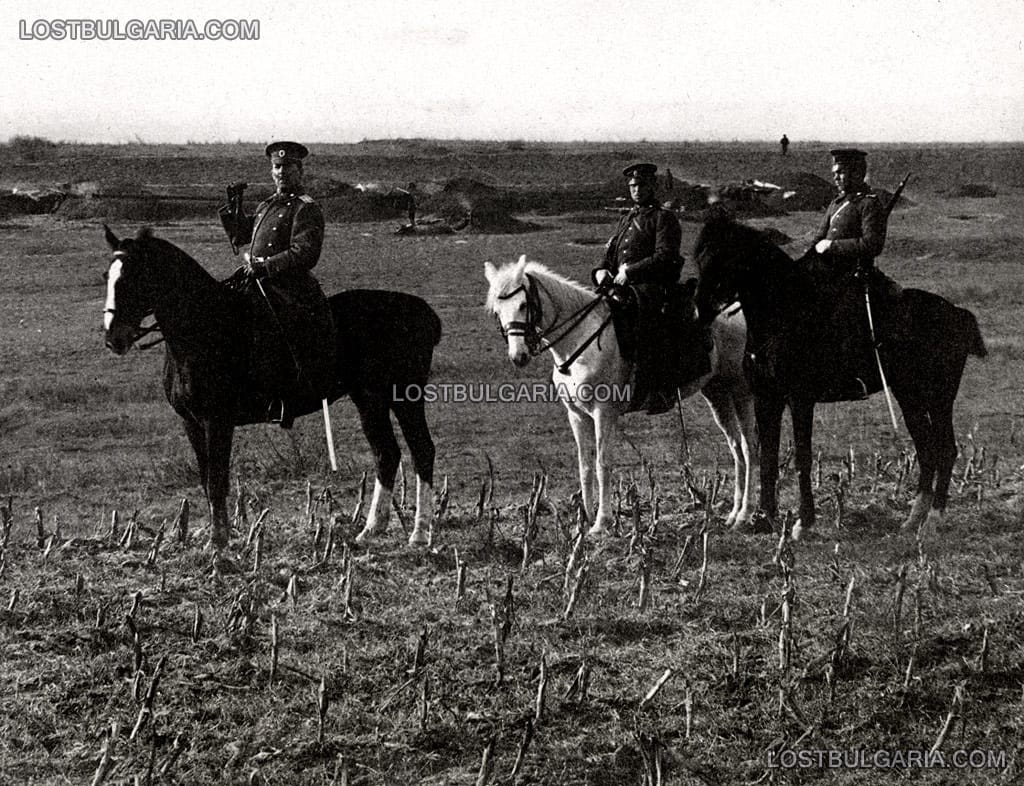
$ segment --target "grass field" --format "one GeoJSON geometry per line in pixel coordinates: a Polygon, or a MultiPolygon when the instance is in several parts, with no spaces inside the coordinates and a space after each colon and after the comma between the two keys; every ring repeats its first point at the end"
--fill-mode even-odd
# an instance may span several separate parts
{"type": "MultiPolygon", "coordinates": [[[[894,212],[880,267],[902,284],[934,290],[977,314],[990,356],[968,363],[954,418],[961,451],[945,528],[917,539],[897,529],[909,507],[913,454],[905,429],[894,440],[882,398],[816,409],[818,528],[796,545],[718,528],[732,501],[729,452],[700,397],[685,402],[681,416],[629,416],[615,464],[621,504],[620,537],[589,544],[573,561],[575,450],[563,410],[556,404],[449,404],[428,406],[445,500],[430,550],[410,551],[396,521],[391,538],[367,552],[351,545],[361,475],[373,466],[350,401],[332,407],[342,467],[330,474],[320,423],[310,417],[289,433],[268,425],[247,428],[235,436],[233,570],[214,571],[204,549],[206,516],[190,449],[159,385],[162,349],[115,358],[102,349],[103,274],[109,263],[100,222],[31,215],[0,220],[0,483],[4,528],[0,581],[0,783],[90,783],[99,766],[107,783],[596,784],[673,783],[1012,783],[1024,778],[1024,546],[1021,541],[1022,429],[1024,150],[1018,146],[885,146],[871,152],[875,183],[889,188],[911,169],[910,207],[894,212]],[[772,766],[822,750],[927,754],[935,745],[947,766],[841,768],[772,766]],[[986,767],[954,768],[954,751],[987,751],[986,767]],[[996,189],[992,199],[953,198],[957,186],[982,183],[996,189]],[[182,542],[175,522],[183,498],[191,505],[190,536],[182,542]],[[266,509],[261,546],[245,543],[249,528],[266,509]],[[642,700],[668,668],[673,671],[653,698],[642,700]]],[[[444,327],[432,378],[439,383],[547,379],[548,358],[514,370],[484,305],[483,265],[529,256],[585,281],[616,216],[606,220],[528,214],[538,232],[402,238],[395,222],[331,223],[317,274],[326,290],[378,286],[420,294],[440,313],[444,327]]],[[[734,182],[787,168],[828,176],[827,145],[797,145],[783,162],[772,145],[710,144],[526,145],[408,140],[314,149],[317,175],[397,184],[461,176],[521,188],[604,182],[631,159],[650,159],[697,183],[734,182]]],[[[58,147],[43,160],[6,167],[8,185],[119,177],[144,183],[211,184],[267,180],[258,145],[58,147]]],[[[159,223],[153,229],[224,277],[236,265],[213,214],[206,220],[159,223]]],[[[756,220],[796,238],[789,252],[800,251],[820,217],[807,212],[756,220]]],[[[792,465],[786,463],[780,487],[783,510],[797,503],[792,465]]],[[[684,251],[700,225],[684,221],[684,251]]]]}

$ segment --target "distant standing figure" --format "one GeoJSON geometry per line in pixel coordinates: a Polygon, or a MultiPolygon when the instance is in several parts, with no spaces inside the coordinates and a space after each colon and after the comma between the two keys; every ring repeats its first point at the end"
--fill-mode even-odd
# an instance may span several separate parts
{"type": "Polygon", "coordinates": [[[788,156],[788,150],[790,142],[787,135],[785,134],[780,138],[781,156],[788,156]]]}
{"type": "Polygon", "coordinates": [[[408,205],[408,217],[410,226],[416,226],[416,208],[415,195],[417,187],[415,182],[410,182],[407,189],[409,194],[408,205]]]}

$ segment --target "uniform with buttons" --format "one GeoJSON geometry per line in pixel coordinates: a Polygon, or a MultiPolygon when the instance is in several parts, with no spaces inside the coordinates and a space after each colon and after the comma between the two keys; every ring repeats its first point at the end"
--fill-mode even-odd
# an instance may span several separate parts
{"type": "Polygon", "coordinates": [[[844,194],[837,197],[830,204],[814,238],[813,244],[826,238],[832,241],[828,251],[829,256],[844,263],[843,268],[854,269],[859,265],[869,265],[882,251],[885,243],[887,222],[885,212],[878,197],[872,190],[866,188],[853,194],[844,194]]]}
{"type": "Polygon", "coordinates": [[[324,219],[321,209],[310,196],[303,193],[276,194],[259,205],[254,216],[240,223],[232,240],[237,246],[251,242],[250,256],[262,259],[270,276],[293,270],[311,270],[317,263],[322,249],[324,234],[324,219]]]}
{"type": "MultiPolygon", "coordinates": [[[[318,400],[329,395],[335,384],[335,352],[337,341],[330,306],[319,284],[310,271],[317,265],[323,245],[325,225],[323,214],[316,202],[297,183],[289,191],[282,190],[260,203],[252,217],[228,204],[218,210],[221,220],[234,248],[250,243],[250,266],[262,280],[262,289],[251,284],[245,287],[253,303],[254,348],[251,365],[251,380],[255,388],[276,399],[289,400],[312,398],[318,400]]],[[[305,147],[291,142],[277,142],[268,146],[266,153],[271,162],[301,161],[308,152],[305,147]]]]}

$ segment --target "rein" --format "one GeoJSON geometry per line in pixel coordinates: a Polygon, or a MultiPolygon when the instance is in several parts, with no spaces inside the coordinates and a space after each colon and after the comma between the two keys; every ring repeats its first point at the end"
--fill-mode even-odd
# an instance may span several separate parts
{"type": "MultiPolygon", "coordinates": [[[[536,356],[554,347],[574,331],[603,300],[603,296],[598,296],[560,321],[557,315],[551,325],[543,329],[539,328],[539,323],[543,317],[543,311],[539,295],[537,291],[538,283],[527,273],[526,278],[528,282],[505,294],[497,296],[499,300],[507,300],[522,292],[526,295],[527,312],[525,321],[510,321],[507,326],[498,325],[504,337],[511,335],[524,337],[531,356],[536,356]],[[553,332],[561,330],[560,334],[553,339],[548,338],[553,332]]],[[[610,312],[598,328],[558,366],[559,372],[565,374],[582,353],[603,333],[613,318],[610,312]]]]}

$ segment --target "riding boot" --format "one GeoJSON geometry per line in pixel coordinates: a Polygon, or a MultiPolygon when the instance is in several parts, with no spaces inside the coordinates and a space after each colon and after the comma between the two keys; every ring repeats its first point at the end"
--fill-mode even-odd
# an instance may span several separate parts
{"type": "Polygon", "coordinates": [[[850,278],[841,290],[836,301],[829,332],[834,338],[826,352],[830,356],[832,372],[829,376],[831,381],[817,400],[822,402],[863,400],[872,392],[873,382],[878,373],[874,367],[873,350],[865,306],[862,285],[859,280],[850,278]]]}
{"type": "Polygon", "coordinates": [[[661,414],[671,409],[675,405],[679,378],[678,367],[674,360],[679,356],[676,345],[677,337],[670,329],[664,312],[658,311],[652,315],[649,326],[650,331],[646,348],[643,353],[646,366],[646,374],[648,381],[648,394],[646,404],[647,415],[661,414]]]}

